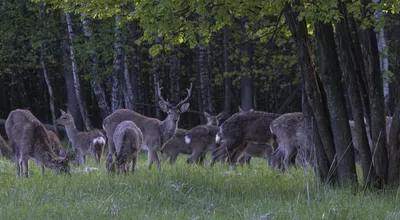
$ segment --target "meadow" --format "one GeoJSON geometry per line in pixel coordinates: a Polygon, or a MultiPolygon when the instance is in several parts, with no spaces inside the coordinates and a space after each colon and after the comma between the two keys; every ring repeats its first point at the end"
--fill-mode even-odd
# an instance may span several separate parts
{"type": "Polygon", "coordinates": [[[184,156],[179,158],[174,166],[164,163],[160,172],[154,166],[152,170],[147,169],[147,154],[143,151],[138,162],[138,168],[134,174],[116,176],[107,174],[104,167],[104,158],[98,166],[89,157],[87,167],[98,167],[98,171],[86,172],[84,167],[72,166],[71,172],[72,176],[56,175],[46,168],[45,177],[41,178],[40,169],[30,161],[31,178],[17,178],[15,165],[5,160],[0,160],[0,219],[197,219],[336,219],[400,219],[399,196],[396,190],[373,192],[360,189],[335,189],[331,187],[324,187],[319,184],[311,170],[308,173],[301,169],[292,169],[289,174],[270,170],[264,160],[253,158],[251,166],[238,167],[235,172],[229,172],[229,166],[218,164],[214,168],[186,165],[184,156]]]}

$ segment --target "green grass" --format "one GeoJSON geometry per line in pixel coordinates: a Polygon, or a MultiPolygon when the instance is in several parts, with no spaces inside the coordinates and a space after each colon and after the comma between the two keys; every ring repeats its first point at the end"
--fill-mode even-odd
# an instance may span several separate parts
{"type": "Polygon", "coordinates": [[[268,169],[265,161],[253,159],[251,167],[238,167],[235,172],[229,173],[229,167],[218,164],[214,168],[204,167],[196,167],[185,164],[185,157],[181,157],[173,167],[163,162],[160,173],[157,169],[147,170],[147,155],[141,153],[137,171],[132,175],[110,176],[106,174],[104,167],[104,159],[99,166],[95,166],[90,158],[87,166],[100,168],[101,170],[85,173],[81,167],[72,167],[72,177],[53,174],[46,168],[45,178],[41,178],[40,170],[34,163],[30,163],[31,178],[16,178],[16,166],[7,161],[0,160],[0,219],[400,219],[399,199],[396,191],[374,192],[365,192],[352,189],[341,190],[330,188],[323,188],[309,177],[310,199],[307,199],[306,180],[303,169],[292,169],[290,173],[279,173],[268,169]]]}

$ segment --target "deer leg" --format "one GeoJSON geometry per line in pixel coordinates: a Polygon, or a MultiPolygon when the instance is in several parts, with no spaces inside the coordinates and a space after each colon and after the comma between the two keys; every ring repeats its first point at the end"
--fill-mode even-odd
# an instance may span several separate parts
{"type": "Polygon", "coordinates": [[[169,164],[172,165],[176,162],[178,154],[177,152],[175,153],[174,153],[170,155],[169,164]]]}
{"type": "Polygon", "coordinates": [[[284,168],[285,170],[289,171],[290,169],[289,164],[292,160],[292,159],[296,152],[294,148],[291,146],[289,146],[285,148],[285,153],[283,162],[284,168]]]}
{"type": "Polygon", "coordinates": [[[41,165],[41,171],[42,179],[44,177],[44,173],[45,169],[44,165],[41,165]]]}
{"type": "Polygon", "coordinates": [[[23,162],[23,167],[25,167],[24,173],[25,175],[25,177],[29,177],[29,173],[28,169],[29,171],[28,162],[28,158],[23,158],[22,164],[23,162]]]}
{"type": "Polygon", "coordinates": [[[22,163],[23,165],[22,161],[22,157],[20,157],[17,163],[17,176],[20,177],[22,176],[22,163]]]}

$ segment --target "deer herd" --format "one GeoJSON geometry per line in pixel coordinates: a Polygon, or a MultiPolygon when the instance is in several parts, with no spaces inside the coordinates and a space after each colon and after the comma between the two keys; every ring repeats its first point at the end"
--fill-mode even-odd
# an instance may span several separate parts
{"type": "MultiPolygon", "coordinates": [[[[208,124],[196,126],[189,130],[178,128],[179,116],[189,109],[189,100],[193,89],[191,84],[186,97],[177,104],[173,104],[163,98],[161,94],[161,88],[157,84],[157,95],[160,100],[158,104],[161,110],[167,113],[167,117],[162,121],[155,118],[147,117],[129,109],[118,109],[103,120],[103,130],[94,130],[86,132],[78,131],[75,125],[73,117],[68,113],[61,110],[61,116],[56,120],[58,124],[65,126],[65,130],[72,147],[72,152],[62,147],[59,139],[55,133],[47,129],[29,110],[17,109],[10,112],[6,121],[5,126],[8,142],[0,136],[0,156],[17,164],[17,175],[29,177],[28,164],[29,159],[40,165],[42,177],[45,167],[59,173],[70,174],[70,162],[76,165],[84,165],[86,161],[86,155],[90,155],[96,163],[100,163],[107,140],[108,149],[106,153],[106,172],[111,173],[121,173],[134,172],[139,151],[147,149],[149,169],[155,163],[159,170],[161,166],[159,156],[159,152],[165,162],[169,159],[171,165],[175,163],[179,153],[188,155],[187,163],[194,163],[198,165],[204,165],[207,153],[211,152],[211,167],[217,162],[228,162],[233,168],[238,164],[249,164],[252,157],[264,158],[270,167],[288,170],[293,164],[302,165],[312,162],[313,149],[310,145],[309,135],[304,126],[303,114],[299,112],[282,114],[282,115],[253,110],[244,111],[239,108],[239,112],[234,114],[223,122],[225,114],[221,113],[216,116],[203,112],[208,124]]],[[[350,128],[354,139],[354,121],[349,121],[350,128]]],[[[391,118],[387,117],[387,125],[390,126],[391,118]]],[[[358,147],[354,141],[356,154],[358,147]]]]}

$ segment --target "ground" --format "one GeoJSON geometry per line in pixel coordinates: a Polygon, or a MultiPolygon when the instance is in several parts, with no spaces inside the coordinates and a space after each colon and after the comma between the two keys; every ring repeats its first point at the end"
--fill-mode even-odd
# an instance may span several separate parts
{"type": "Polygon", "coordinates": [[[72,166],[72,176],[61,176],[46,170],[44,179],[40,174],[40,170],[34,163],[30,162],[31,178],[16,178],[16,165],[4,160],[0,160],[0,219],[190,219],[328,219],[400,219],[398,191],[373,192],[356,189],[346,189],[342,190],[323,187],[316,180],[311,170],[308,174],[300,169],[292,169],[290,173],[280,173],[269,169],[265,161],[253,159],[251,166],[240,167],[234,172],[230,172],[227,166],[218,164],[214,167],[197,167],[185,164],[185,157],[180,157],[174,167],[164,162],[160,172],[154,166],[152,170],[147,169],[147,153],[140,155],[137,171],[133,174],[117,176],[106,175],[103,159],[100,165],[96,166],[90,158],[87,167],[96,167],[100,169],[87,173],[88,169],[72,166]]]}

